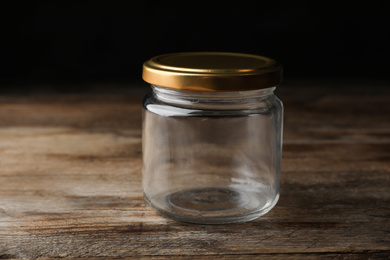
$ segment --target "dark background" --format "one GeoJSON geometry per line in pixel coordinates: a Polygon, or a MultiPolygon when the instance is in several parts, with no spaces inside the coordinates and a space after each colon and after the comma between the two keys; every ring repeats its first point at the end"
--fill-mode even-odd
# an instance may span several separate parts
{"type": "Polygon", "coordinates": [[[389,79],[389,46],[390,18],[389,10],[384,7],[385,1],[354,3],[353,5],[311,3],[288,1],[259,2],[251,5],[241,1],[230,4],[225,2],[210,6],[211,1],[185,1],[154,4],[144,1],[12,1],[13,6],[1,6],[0,11],[1,36],[0,45],[0,83],[3,88],[42,82],[123,82],[141,79],[142,62],[153,56],[164,53],[190,51],[225,51],[251,53],[272,57],[282,63],[285,69],[285,78],[340,78],[389,79]]]}

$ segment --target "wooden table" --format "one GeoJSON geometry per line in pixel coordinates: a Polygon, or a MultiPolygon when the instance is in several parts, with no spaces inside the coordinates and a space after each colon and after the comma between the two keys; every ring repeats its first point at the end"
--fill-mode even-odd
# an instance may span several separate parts
{"type": "Polygon", "coordinates": [[[55,258],[108,257],[154,259],[205,259],[219,257],[225,259],[251,259],[255,257],[272,259],[358,259],[370,257],[377,259],[390,258],[390,84],[333,80],[329,81],[288,81],[276,91],[285,104],[285,126],[280,200],[274,209],[263,217],[245,224],[225,225],[196,225],[176,222],[162,217],[146,204],[142,197],[141,180],[141,100],[148,88],[146,83],[143,88],[130,85],[126,88],[95,88],[82,92],[66,91],[54,92],[4,93],[0,95],[0,258],[55,258]]]}

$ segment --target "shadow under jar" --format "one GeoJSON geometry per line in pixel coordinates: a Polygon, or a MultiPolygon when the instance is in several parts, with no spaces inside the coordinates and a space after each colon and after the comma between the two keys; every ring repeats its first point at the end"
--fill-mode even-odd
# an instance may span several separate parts
{"type": "Polygon", "coordinates": [[[263,215],[273,208],[278,201],[282,150],[283,104],[274,94],[275,87],[282,81],[282,67],[272,59],[255,55],[235,53],[201,52],[200,53],[176,53],[157,56],[144,63],[143,72],[143,79],[151,84],[152,92],[145,97],[143,104],[143,186],[144,196],[151,206],[163,215],[176,220],[194,223],[209,224],[221,224],[247,222],[263,215]]]}

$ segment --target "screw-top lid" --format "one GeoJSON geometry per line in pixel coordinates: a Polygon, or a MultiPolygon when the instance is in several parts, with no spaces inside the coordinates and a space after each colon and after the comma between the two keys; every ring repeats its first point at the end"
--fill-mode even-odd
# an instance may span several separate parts
{"type": "Polygon", "coordinates": [[[251,90],[267,88],[276,86],[280,84],[282,80],[282,67],[273,59],[257,55],[237,53],[215,52],[189,52],[185,53],[173,53],[156,56],[147,61],[143,65],[143,79],[150,84],[168,88],[192,91],[236,91],[251,90]]]}

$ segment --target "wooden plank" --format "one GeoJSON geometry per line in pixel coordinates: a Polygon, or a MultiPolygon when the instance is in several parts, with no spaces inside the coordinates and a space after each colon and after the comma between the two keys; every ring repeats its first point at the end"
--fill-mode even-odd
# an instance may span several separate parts
{"type": "MultiPolygon", "coordinates": [[[[387,259],[390,252],[377,252],[369,251],[371,252],[353,253],[338,253],[322,254],[324,253],[316,254],[309,253],[307,254],[267,254],[245,255],[223,255],[201,256],[187,255],[189,256],[132,256],[119,258],[125,260],[131,260],[135,259],[140,260],[163,260],[172,259],[185,260],[189,260],[224,259],[230,260],[231,259],[235,260],[246,259],[262,259],[279,260],[310,259],[314,259],[325,260],[329,259],[336,260],[349,260],[372,259],[387,259]]],[[[113,259],[108,257],[89,257],[88,260],[102,260],[113,259]]],[[[40,258],[36,260],[48,260],[57,259],[59,258],[40,258]]],[[[82,260],[86,258],[72,258],[72,260],[82,260]]]]}
{"type": "Polygon", "coordinates": [[[286,117],[280,201],[274,209],[262,218],[245,224],[208,226],[180,223],[161,217],[146,205],[142,197],[141,180],[141,100],[145,90],[109,93],[60,94],[38,94],[27,97],[18,95],[2,95],[0,102],[0,258],[87,257],[110,257],[153,256],[156,260],[174,256],[206,258],[218,255],[228,259],[246,259],[254,256],[275,259],[298,259],[314,257],[321,259],[357,259],[366,254],[375,258],[390,257],[390,117],[390,93],[382,87],[369,91],[359,90],[357,94],[347,95],[348,86],[335,93],[322,86],[314,89],[296,86],[293,92],[288,87],[279,89],[279,96],[285,101],[286,117]]]}

